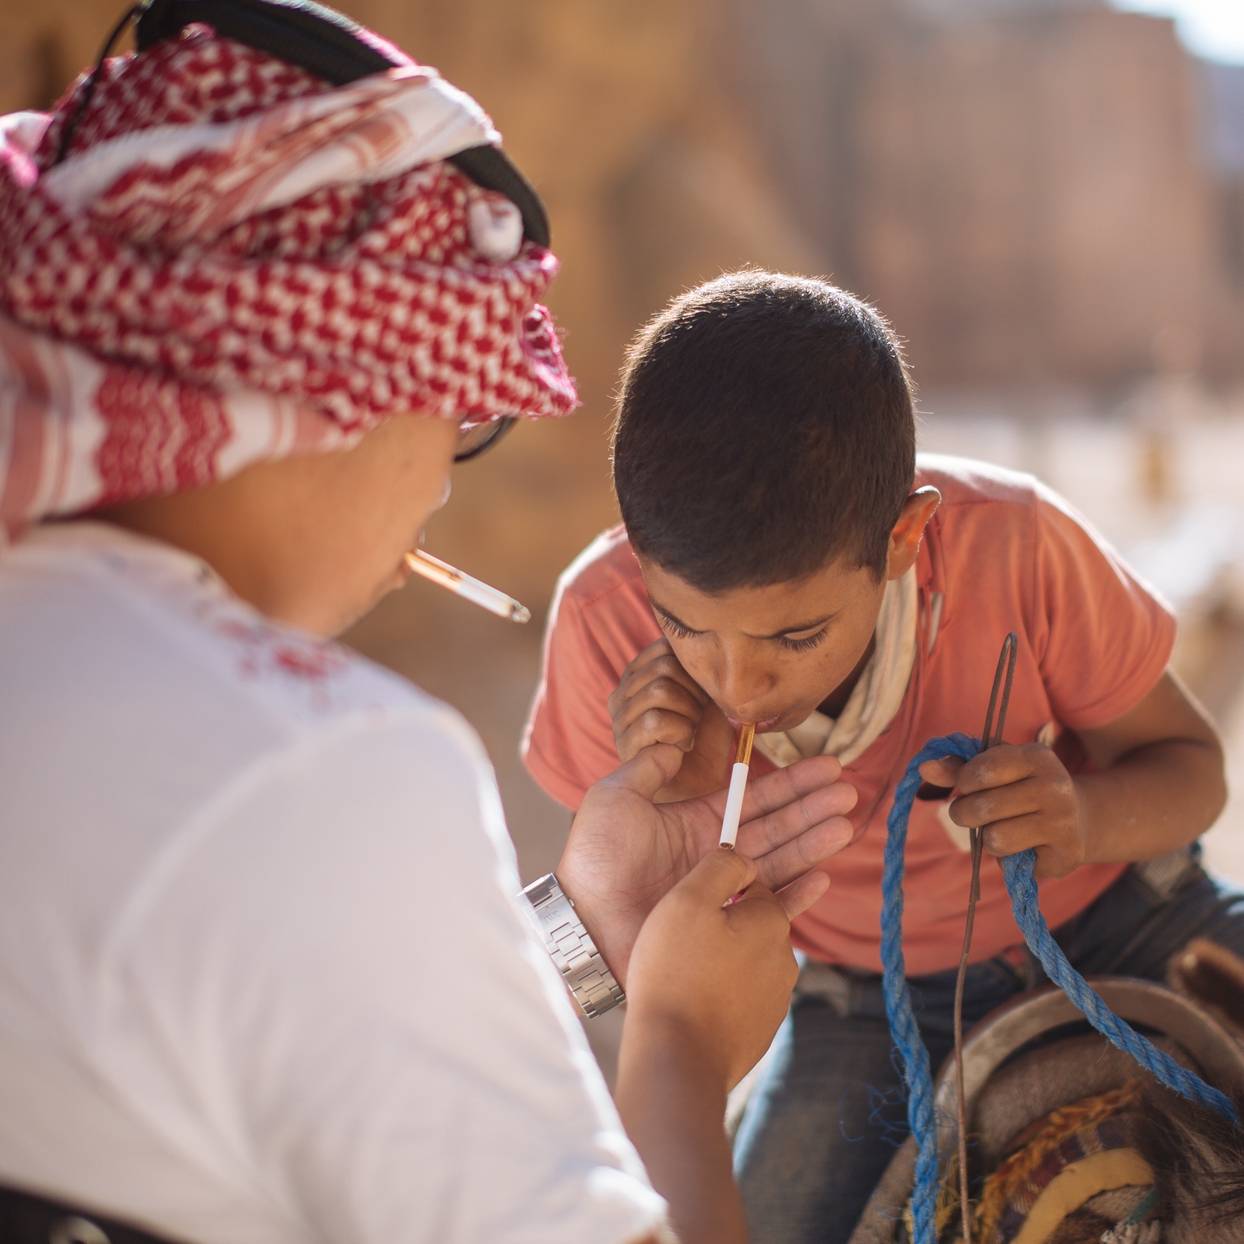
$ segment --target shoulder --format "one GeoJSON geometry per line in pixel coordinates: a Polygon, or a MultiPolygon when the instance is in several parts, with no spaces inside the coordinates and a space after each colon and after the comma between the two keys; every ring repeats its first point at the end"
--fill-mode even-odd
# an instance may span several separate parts
{"type": "Polygon", "coordinates": [[[939,514],[978,506],[1000,515],[1008,508],[1032,511],[1043,496],[1053,494],[1032,475],[981,461],[949,455],[922,453],[917,456],[916,484],[936,486],[942,498],[939,514]]]}
{"type": "Polygon", "coordinates": [[[949,569],[956,563],[978,567],[980,556],[987,555],[995,566],[1001,556],[1009,559],[1013,573],[1033,564],[1040,548],[1047,543],[1052,528],[1095,545],[1102,542],[1085,521],[1065,500],[1034,476],[976,460],[944,455],[920,454],[917,461],[916,485],[934,485],[942,497],[928,529],[931,556],[949,569]]]}
{"type": "Polygon", "coordinates": [[[622,525],[602,533],[571,564],[560,578],[551,613],[550,632],[560,644],[573,637],[576,644],[595,648],[615,675],[620,672],[639,651],[661,636],[650,602],[638,561],[622,525]]]}
{"type": "Polygon", "coordinates": [[[302,757],[327,756],[347,737],[391,731],[437,736],[473,765],[487,764],[475,735],[456,713],[404,680],[339,645],[270,621],[226,590],[200,563],[164,546],[109,531],[100,524],[70,524],[63,530],[31,533],[0,558],[0,700],[26,728],[0,755],[0,780],[24,818],[47,834],[75,834],[82,817],[132,826],[154,844],[222,795],[302,757]],[[56,773],[68,770],[91,776],[80,783],[58,783],[56,773]]]}
{"type": "Polygon", "coordinates": [[[983,540],[997,547],[1008,540],[1024,544],[1035,557],[1038,549],[1055,556],[1063,546],[1089,548],[1109,560],[1117,560],[1117,555],[1095,528],[1072,504],[1035,476],[980,461],[947,455],[919,454],[917,466],[916,485],[932,484],[943,497],[931,525],[933,537],[957,544],[983,540]]]}
{"type": "Polygon", "coordinates": [[[160,687],[159,701],[188,713],[193,703],[209,700],[214,711],[261,717],[272,730],[314,730],[340,716],[356,712],[429,711],[434,702],[404,680],[334,642],[271,621],[229,591],[203,563],[179,550],[93,522],[33,531],[0,559],[0,630],[14,665],[36,670],[54,664],[66,671],[60,681],[77,687],[83,700],[92,684],[121,682],[141,700],[144,688],[160,687]]]}
{"type": "Polygon", "coordinates": [[[638,561],[623,525],[619,524],[596,537],[574,560],[558,580],[558,596],[572,601],[581,607],[589,607],[600,599],[616,594],[641,596],[646,602],[646,594],[638,561]]]}

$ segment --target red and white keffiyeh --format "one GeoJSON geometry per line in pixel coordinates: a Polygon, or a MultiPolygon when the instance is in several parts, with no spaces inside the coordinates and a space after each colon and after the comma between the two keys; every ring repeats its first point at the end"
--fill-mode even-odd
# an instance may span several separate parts
{"type": "Polygon", "coordinates": [[[577,402],[550,317],[538,302],[558,269],[552,253],[523,239],[521,217],[509,200],[474,186],[445,157],[500,138],[477,103],[414,63],[340,87],[198,26],[176,40],[106,62],[65,161],[53,166],[63,125],[76,106],[81,80],[54,114],[22,113],[0,118],[0,524],[11,533],[43,517],[209,484],[261,459],[345,445],[400,411],[479,423],[508,414],[536,417],[568,414],[577,402]]]}

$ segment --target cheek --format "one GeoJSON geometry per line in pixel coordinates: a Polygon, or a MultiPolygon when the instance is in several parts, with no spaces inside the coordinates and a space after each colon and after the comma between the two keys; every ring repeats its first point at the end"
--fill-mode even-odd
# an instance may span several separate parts
{"type": "Polygon", "coordinates": [[[706,689],[711,689],[716,680],[711,648],[706,644],[698,644],[693,641],[681,640],[666,636],[676,659],[686,672],[700,685],[706,689]]]}
{"type": "Polygon", "coordinates": [[[776,670],[779,683],[789,698],[801,701],[810,700],[817,702],[832,692],[850,671],[855,662],[827,641],[816,649],[807,652],[786,654],[776,670]]]}

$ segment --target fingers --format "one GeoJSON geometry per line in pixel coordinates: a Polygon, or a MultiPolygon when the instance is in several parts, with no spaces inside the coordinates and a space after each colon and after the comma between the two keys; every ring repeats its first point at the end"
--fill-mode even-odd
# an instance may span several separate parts
{"type": "MultiPolygon", "coordinates": [[[[854,808],[858,797],[854,787],[843,781],[809,784],[817,770],[811,767],[794,774],[792,767],[767,776],[754,785],[761,786],[776,778],[765,790],[762,798],[745,799],[739,836],[739,847],[755,859],[791,842],[807,831],[831,821],[836,822],[836,831],[847,833],[849,839],[851,828],[844,816],[854,808]],[[757,805],[770,807],[763,814],[757,805]],[[777,802],[776,796],[783,796],[783,802],[777,802]]],[[[834,766],[819,766],[820,773],[840,772],[840,767],[835,762],[834,766]]]]}
{"type": "Polygon", "coordinates": [[[822,871],[812,871],[799,878],[780,891],[777,896],[785,910],[788,920],[793,920],[816,903],[830,888],[830,878],[822,871]]]}
{"type": "MultiPolygon", "coordinates": [[[[727,913],[729,925],[738,933],[764,938],[789,939],[790,920],[785,899],[758,881],[754,881],[740,892],[735,891],[727,913]]],[[[799,909],[800,894],[793,895],[793,903],[799,909]]],[[[794,987],[793,976],[786,988],[794,987]]],[[[733,855],[736,853],[721,851],[720,855],[733,855]]],[[[814,887],[809,886],[809,898],[814,887]]]]}
{"type": "Polygon", "coordinates": [[[983,846],[988,853],[999,857],[1013,855],[1028,849],[1035,849],[1037,853],[1036,875],[1040,879],[1065,876],[1084,862],[1085,844],[1078,823],[1071,817],[1056,817],[1043,810],[1035,813],[1008,818],[984,827],[982,831],[983,846]]]}
{"type": "Polygon", "coordinates": [[[1052,825],[1076,818],[1078,811],[1073,779],[1050,749],[1037,745],[999,747],[977,757],[963,768],[959,777],[959,789],[965,793],[950,805],[950,818],[960,825],[989,827],[1014,818],[1039,814],[1052,825]]]}
{"type": "Polygon", "coordinates": [[[856,805],[857,793],[850,784],[837,780],[842,768],[834,757],[815,757],[770,774],[750,784],[738,838],[738,849],[755,859],[762,883],[775,891],[788,886],[852,842],[855,829],[845,815],[856,805]]]}
{"type": "Polygon", "coordinates": [[[1033,847],[1037,852],[1037,874],[1040,878],[1066,876],[1085,859],[1085,838],[1074,780],[1051,749],[1034,744],[1017,746],[1003,745],[986,751],[964,765],[958,775],[958,788],[965,793],[950,804],[950,818],[959,825],[982,827],[984,849],[994,856],[1008,856],[1033,847]]]}
{"type": "Polygon", "coordinates": [[[1063,815],[1071,810],[1074,799],[1072,780],[1063,764],[1051,750],[1040,744],[1018,746],[1003,745],[982,753],[964,765],[959,772],[957,784],[961,794],[950,806],[951,819],[963,826],[988,826],[1004,820],[1041,812],[1052,815],[1063,815]]]}
{"type": "Polygon", "coordinates": [[[1049,776],[1066,769],[1051,749],[1040,744],[1012,745],[1002,744],[982,752],[959,768],[956,785],[964,795],[1012,784],[1030,776],[1049,776]]]}
{"type": "Polygon", "coordinates": [[[837,817],[816,825],[790,841],[756,858],[759,880],[771,889],[778,890],[790,885],[849,845],[853,837],[853,827],[845,818],[837,817]]]}
{"type": "Polygon", "coordinates": [[[1056,833],[1047,818],[1040,814],[1012,818],[989,826],[983,830],[983,845],[986,852],[999,857],[1011,855],[1031,848],[1037,851],[1036,877],[1040,879],[1066,876],[1083,862],[1083,841],[1075,832],[1056,833]]]}
{"type": "Polygon", "coordinates": [[[718,849],[708,853],[676,887],[688,898],[694,901],[722,906],[735,895],[749,887],[757,877],[757,867],[750,858],[736,851],[718,849]]]}
{"type": "Polygon", "coordinates": [[[804,759],[753,780],[749,780],[740,819],[746,822],[789,806],[811,793],[823,789],[835,789],[839,792],[834,798],[851,801],[835,808],[836,813],[845,813],[853,807],[857,797],[853,787],[839,781],[842,768],[836,757],[826,755],[804,759]]]}
{"type": "Polygon", "coordinates": [[[919,766],[919,773],[924,780],[932,785],[952,789],[958,784],[958,775],[966,762],[960,757],[946,757],[941,759],[926,761],[919,766]]]}
{"type": "Polygon", "coordinates": [[[608,699],[608,706],[619,756],[628,760],[644,747],[656,742],[671,743],[685,752],[691,750],[704,707],[708,702],[708,696],[685,671],[674,655],[667,640],[661,639],[642,651],[627,667],[618,686],[608,699]]]}
{"type": "Polygon", "coordinates": [[[961,796],[951,803],[950,813],[952,821],[965,827],[986,826],[1012,818],[1040,812],[1046,801],[1048,784],[1037,778],[1028,777],[1008,785],[961,796]]]}
{"type": "Polygon", "coordinates": [[[682,760],[682,752],[675,746],[658,742],[642,749],[612,773],[599,780],[596,785],[602,787],[618,787],[637,792],[650,802],[657,792],[678,773],[682,760]]]}

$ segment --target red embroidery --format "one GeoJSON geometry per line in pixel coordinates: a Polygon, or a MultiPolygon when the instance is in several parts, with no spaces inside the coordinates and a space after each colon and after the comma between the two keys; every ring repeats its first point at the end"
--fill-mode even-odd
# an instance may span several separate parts
{"type": "Polygon", "coordinates": [[[202,609],[203,620],[215,633],[240,649],[238,669],[247,678],[259,678],[269,675],[291,678],[313,684],[321,684],[348,669],[349,657],[333,643],[308,636],[304,638],[259,619],[247,619],[216,614],[217,605],[202,609]]]}

